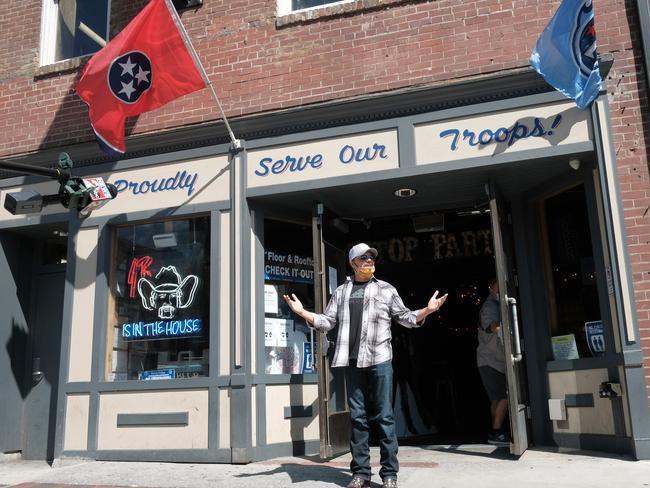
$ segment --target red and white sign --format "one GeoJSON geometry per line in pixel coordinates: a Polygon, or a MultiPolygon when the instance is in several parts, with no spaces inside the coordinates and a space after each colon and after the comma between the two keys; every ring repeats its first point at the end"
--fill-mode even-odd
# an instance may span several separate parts
{"type": "Polygon", "coordinates": [[[91,212],[105,205],[105,203],[113,198],[105,181],[100,177],[94,177],[90,178],[83,178],[82,180],[85,187],[92,190],[88,193],[92,201],[81,211],[82,215],[87,215],[91,212]]]}

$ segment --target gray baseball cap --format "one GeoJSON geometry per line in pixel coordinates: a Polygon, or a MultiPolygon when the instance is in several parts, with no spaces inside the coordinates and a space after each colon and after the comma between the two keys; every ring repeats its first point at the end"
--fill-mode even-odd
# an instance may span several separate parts
{"type": "Polygon", "coordinates": [[[364,254],[369,253],[375,257],[379,254],[377,250],[364,243],[359,243],[352,247],[349,252],[349,262],[356,258],[364,254]]]}

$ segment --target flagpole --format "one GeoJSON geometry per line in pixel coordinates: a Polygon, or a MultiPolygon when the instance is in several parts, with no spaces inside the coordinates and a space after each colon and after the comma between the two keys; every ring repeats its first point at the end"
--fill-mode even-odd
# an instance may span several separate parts
{"type": "Polygon", "coordinates": [[[182,38],[186,45],[206,84],[209,88],[214,99],[220,111],[234,148],[239,150],[241,147],[241,141],[235,137],[213,85],[206,72],[190,39],[178,14],[175,7],[171,4],[170,0],[164,0],[168,9],[170,12],[174,21],[180,32],[182,38]]]}

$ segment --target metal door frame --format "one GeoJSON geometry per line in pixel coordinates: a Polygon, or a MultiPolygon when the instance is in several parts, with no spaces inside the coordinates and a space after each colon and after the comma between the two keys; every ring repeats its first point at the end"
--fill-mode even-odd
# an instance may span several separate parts
{"type": "MultiPolygon", "coordinates": [[[[510,446],[511,454],[519,456],[525,452],[529,445],[528,434],[527,405],[522,403],[521,386],[521,371],[518,371],[518,364],[522,361],[523,355],[518,321],[517,298],[513,296],[512,290],[517,284],[513,282],[512,273],[505,252],[503,229],[501,223],[505,215],[501,215],[502,198],[499,194],[495,182],[491,180],[486,187],[490,202],[490,212],[495,260],[495,269],[499,286],[501,318],[503,333],[506,364],[506,378],[508,389],[508,403],[509,419],[512,435],[510,446]]],[[[514,252],[514,244],[511,251],[514,252]]]]}
{"type": "MultiPolygon", "coordinates": [[[[350,417],[346,399],[346,410],[336,412],[340,425],[334,426],[330,423],[331,375],[327,351],[329,344],[326,334],[322,332],[315,332],[316,337],[315,352],[315,362],[318,378],[319,427],[320,449],[320,457],[326,459],[349,451],[350,417]]],[[[325,207],[320,203],[315,203],[312,221],[314,277],[315,313],[323,313],[327,299],[327,282],[325,240],[323,234],[325,207]]]]}

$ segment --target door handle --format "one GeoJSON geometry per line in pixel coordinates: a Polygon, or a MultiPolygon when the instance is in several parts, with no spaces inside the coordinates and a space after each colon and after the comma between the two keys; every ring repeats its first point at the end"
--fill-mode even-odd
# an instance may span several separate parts
{"type": "Polygon", "coordinates": [[[512,354],[512,359],[514,363],[521,361],[522,357],[520,337],[518,323],[517,306],[517,302],[515,298],[509,297],[506,296],[507,303],[509,306],[510,313],[511,313],[514,344],[514,354],[512,354]]]}
{"type": "Polygon", "coordinates": [[[40,366],[41,358],[39,357],[34,357],[33,359],[32,372],[32,379],[33,383],[37,383],[41,381],[42,380],[44,376],[44,372],[41,370],[40,366]]]}

